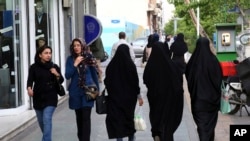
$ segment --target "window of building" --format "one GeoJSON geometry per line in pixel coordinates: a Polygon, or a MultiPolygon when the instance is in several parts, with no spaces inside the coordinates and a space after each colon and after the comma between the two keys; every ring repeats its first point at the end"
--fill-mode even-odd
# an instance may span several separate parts
{"type": "Polygon", "coordinates": [[[22,99],[20,89],[20,60],[21,62],[20,53],[20,31],[21,29],[19,28],[20,24],[19,18],[20,16],[20,8],[19,10],[20,5],[19,0],[0,0],[0,109],[14,108],[17,107],[22,104],[22,99]]]}

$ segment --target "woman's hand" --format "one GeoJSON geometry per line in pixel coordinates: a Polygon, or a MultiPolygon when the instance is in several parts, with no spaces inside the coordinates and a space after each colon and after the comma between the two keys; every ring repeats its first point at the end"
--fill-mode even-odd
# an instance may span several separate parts
{"type": "Polygon", "coordinates": [[[56,76],[56,77],[60,77],[60,75],[55,68],[51,68],[50,71],[50,72],[56,76]]]}
{"type": "Polygon", "coordinates": [[[84,57],[82,56],[78,56],[74,61],[74,65],[76,68],[79,64],[80,63],[84,60],[84,57]]]}
{"type": "Polygon", "coordinates": [[[139,106],[142,106],[143,104],[143,99],[142,98],[138,98],[139,106]]]}
{"type": "Polygon", "coordinates": [[[29,88],[28,86],[27,91],[29,96],[32,97],[33,97],[33,91],[30,86],[29,88]]]}

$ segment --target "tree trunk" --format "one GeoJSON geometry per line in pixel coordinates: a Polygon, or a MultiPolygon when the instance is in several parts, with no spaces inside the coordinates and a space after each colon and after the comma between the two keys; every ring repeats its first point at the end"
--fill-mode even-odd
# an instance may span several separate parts
{"type": "MultiPolygon", "coordinates": [[[[210,48],[213,53],[216,54],[216,50],[213,44],[213,42],[208,35],[200,23],[199,30],[199,32],[202,37],[205,37],[209,39],[210,43],[210,48]]],[[[197,19],[196,15],[194,11],[194,9],[191,9],[187,12],[189,12],[191,19],[195,27],[197,27],[197,19]]],[[[186,4],[190,4],[190,0],[185,0],[185,2],[186,4]]]]}

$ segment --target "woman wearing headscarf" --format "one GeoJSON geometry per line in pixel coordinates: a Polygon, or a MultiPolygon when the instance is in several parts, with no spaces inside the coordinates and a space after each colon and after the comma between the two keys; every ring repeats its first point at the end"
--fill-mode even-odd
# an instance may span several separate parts
{"type": "Polygon", "coordinates": [[[178,33],[175,40],[171,46],[170,47],[170,55],[172,59],[177,65],[181,72],[182,75],[185,71],[186,63],[184,58],[184,54],[188,51],[188,48],[186,42],[184,40],[184,34],[182,33],[178,33]]]}
{"type": "Polygon", "coordinates": [[[106,76],[104,80],[105,85],[108,93],[106,124],[109,139],[117,138],[117,141],[122,141],[122,138],[127,137],[129,138],[129,141],[134,141],[135,139],[134,135],[136,131],[134,124],[134,113],[137,100],[139,100],[139,105],[142,106],[143,102],[140,93],[139,81],[137,72],[136,67],[130,56],[129,49],[128,45],[124,44],[119,45],[115,54],[111,61],[108,65],[106,69],[106,76]]]}
{"type": "Polygon", "coordinates": [[[204,37],[197,39],[196,48],[189,61],[186,68],[186,73],[185,73],[187,80],[188,85],[188,89],[190,93],[191,101],[191,107],[194,120],[197,125],[197,130],[199,135],[200,141],[213,141],[215,135],[214,131],[217,123],[218,116],[218,112],[220,107],[221,89],[222,77],[222,73],[220,65],[215,55],[211,52],[208,39],[204,37]]]}
{"type": "Polygon", "coordinates": [[[152,136],[155,141],[173,141],[174,139],[173,135],[180,123],[182,118],[183,108],[183,89],[181,80],[182,76],[179,75],[175,65],[168,56],[164,48],[164,43],[157,41],[152,45],[152,51],[144,71],[143,78],[144,83],[148,89],[147,96],[149,103],[149,110],[150,108],[149,116],[151,127],[152,136]]]}
{"type": "Polygon", "coordinates": [[[69,108],[75,111],[76,119],[77,130],[77,134],[79,141],[90,141],[91,127],[91,111],[94,105],[94,100],[90,100],[89,95],[87,95],[87,91],[86,87],[90,87],[94,88],[98,93],[99,89],[99,86],[95,59],[90,52],[85,42],[78,38],[76,38],[72,40],[70,47],[70,49],[71,55],[67,57],[66,66],[65,76],[67,80],[70,80],[70,83],[68,87],[69,93],[69,108]]]}
{"type": "Polygon", "coordinates": [[[30,66],[29,71],[27,82],[27,91],[29,96],[34,98],[33,99],[33,105],[39,125],[43,135],[42,140],[45,141],[51,141],[52,139],[52,122],[53,114],[57,106],[58,100],[56,82],[63,83],[64,79],[61,74],[61,71],[58,65],[53,63],[52,60],[52,48],[48,46],[41,46],[37,51],[35,57],[35,62],[30,66]]]}

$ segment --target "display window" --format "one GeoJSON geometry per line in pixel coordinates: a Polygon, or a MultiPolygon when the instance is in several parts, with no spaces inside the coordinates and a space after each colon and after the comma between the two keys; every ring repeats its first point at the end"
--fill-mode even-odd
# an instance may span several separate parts
{"type": "Polygon", "coordinates": [[[20,8],[19,10],[20,5],[19,0],[0,0],[0,109],[4,109],[13,108],[17,107],[22,104],[22,99],[20,89],[20,75],[21,77],[20,70],[21,59],[20,56],[20,20],[20,8]]]}

